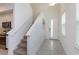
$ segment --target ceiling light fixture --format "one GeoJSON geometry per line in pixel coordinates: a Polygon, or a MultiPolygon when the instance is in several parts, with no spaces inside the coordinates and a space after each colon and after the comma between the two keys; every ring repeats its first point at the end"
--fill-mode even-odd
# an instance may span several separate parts
{"type": "Polygon", "coordinates": [[[49,6],[53,6],[57,3],[49,3],[49,6]]]}

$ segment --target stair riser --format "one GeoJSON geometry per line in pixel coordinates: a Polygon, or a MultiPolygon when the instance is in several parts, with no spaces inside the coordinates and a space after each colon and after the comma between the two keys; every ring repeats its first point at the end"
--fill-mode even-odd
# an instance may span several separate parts
{"type": "Polygon", "coordinates": [[[21,41],[21,42],[18,46],[16,50],[14,50],[14,54],[17,55],[27,55],[27,37],[25,35],[24,37],[21,41]]]}

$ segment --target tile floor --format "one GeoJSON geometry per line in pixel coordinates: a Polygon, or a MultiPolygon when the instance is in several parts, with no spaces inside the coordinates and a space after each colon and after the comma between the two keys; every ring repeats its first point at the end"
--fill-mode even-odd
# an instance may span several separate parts
{"type": "Polygon", "coordinates": [[[63,48],[59,40],[55,39],[51,39],[53,40],[45,40],[37,53],[37,55],[66,55],[66,53],[65,53],[63,48]]]}

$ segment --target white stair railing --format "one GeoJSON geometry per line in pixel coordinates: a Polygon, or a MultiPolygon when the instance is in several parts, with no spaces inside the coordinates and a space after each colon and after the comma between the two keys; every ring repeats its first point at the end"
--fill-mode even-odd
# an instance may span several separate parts
{"type": "Polygon", "coordinates": [[[15,49],[16,49],[18,45],[21,41],[24,36],[27,32],[31,26],[32,24],[32,20],[30,18],[24,22],[19,28],[14,28],[10,31],[7,33],[7,42],[8,54],[15,54],[13,53],[15,49]]]}
{"type": "Polygon", "coordinates": [[[39,49],[45,38],[44,29],[44,21],[43,23],[44,19],[44,15],[41,13],[37,18],[36,20],[30,29],[27,33],[26,36],[27,34],[27,54],[30,55],[35,55],[39,49]]]}

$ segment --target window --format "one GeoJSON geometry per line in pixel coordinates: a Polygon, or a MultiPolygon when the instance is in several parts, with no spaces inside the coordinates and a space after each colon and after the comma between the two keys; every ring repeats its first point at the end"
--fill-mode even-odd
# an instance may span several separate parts
{"type": "Polygon", "coordinates": [[[64,35],[66,35],[65,28],[65,22],[66,24],[65,15],[66,17],[65,11],[62,16],[62,35],[66,36],[64,35]]]}

